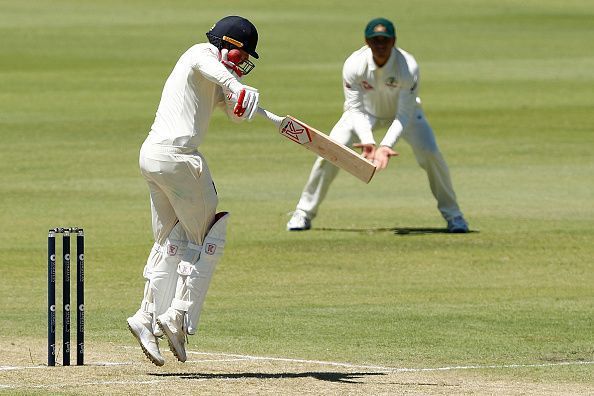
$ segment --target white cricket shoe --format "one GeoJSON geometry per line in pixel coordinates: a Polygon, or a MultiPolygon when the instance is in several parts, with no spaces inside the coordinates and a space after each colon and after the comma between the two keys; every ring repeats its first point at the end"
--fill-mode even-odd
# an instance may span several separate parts
{"type": "Polygon", "coordinates": [[[152,321],[148,315],[140,311],[127,319],[128,328],[132,333],[139,343],[143,352],[151,362],[158,366],[163,366],[165,361],[163,357],[160,353],[157,339],[152,332],[152,321]]]}
{"type": "Polygon", "coordinates": [[[183,327],[184,317],[184,312],[169,307],[168,310],[157,318],[156,322],[167,339],[172,353],[173,353],[180,362],[185,362],[187,358],[185,349],[186,333],[183,327]]]}
{"type": "Polygon", "coordinates": [[[447,224],[448,232],[453,233],[468,233],[469,231],[468,225],[466,221],[462,215],[458,215],[448,220],[447,224]]]}
{"type": "Polygon", "coordinates": [[[286,227],[288,231],[298,231],[309,230],[311,227],[311,220],[305,212],[298,209],[293,212],[291,219],[288,222],[286,227]]]}

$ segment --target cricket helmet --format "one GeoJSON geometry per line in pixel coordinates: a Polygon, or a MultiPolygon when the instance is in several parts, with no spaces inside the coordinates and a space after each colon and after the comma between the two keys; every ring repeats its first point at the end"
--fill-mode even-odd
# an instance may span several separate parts
{"type": "Polygon", "coordinates": [[[258,42],[258,35],[256,27],[248,20],[239,16],[226,16],[214,24],[206,34],[210,43],[221,49],[227,43],[229,48],[238,48],[243,50],[258,60],[259,56],[255,50],[258,42]]]}

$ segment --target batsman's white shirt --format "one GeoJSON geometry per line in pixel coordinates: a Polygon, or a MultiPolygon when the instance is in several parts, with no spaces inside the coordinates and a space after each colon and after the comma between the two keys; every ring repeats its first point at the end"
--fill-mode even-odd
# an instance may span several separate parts
{"type": "Polygon", "coordinates": [[[220,61],[218,49],[209,43],[203,43],[192,46],[181,56],[165,84],[156,116],[149,135],[151,143],[155,143],[194,148],[198,147],[202,141],[207,130],[213,110],[223,100],[222,93],[222,86],[238,94],[243,85],[228,70],[220,61]]]}
{"type": "Polygon", "coordinates": [[[345,62],[343,69],[344,92],[345,96],[344,111],[349,113],[361,143],[375,143],[372,130],[376,122],[383,124],[389,123],[391,125],[381,144],[392,147],[396,142],[413,116],[417,105],[417,96],[419,77],[419,72],[417,63],[413,56],[399,48],[393,48],[391,56],[383,67],[379,67],[375,64],[371,50],[367,45],[352,54],[345,62]]]}
{"type": "Polygon", "coordinates": [[[190,242],[200,246],[212,223],[218,202],[215,188],[205,159],[197,150],[206,134],[213,110],[224,102],[223,89],[237,93],[244,87],[220,62],[218,49],[210,44],[204,43],[192,46],[179,59],[165,83],[155,119],[150,132],[141,149],[139,162],[141,171],[149,186],[151,202],[153,234],[157,245],[163,245],[177,222],[181,224],[190,242]]]}

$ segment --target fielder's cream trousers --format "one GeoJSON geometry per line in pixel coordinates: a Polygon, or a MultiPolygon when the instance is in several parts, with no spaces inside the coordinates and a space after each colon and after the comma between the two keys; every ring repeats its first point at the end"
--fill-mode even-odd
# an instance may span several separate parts
{"type": "MultiPolygon", "coordinates": [[[[416,110],[414,115],[402,133],[402,138],[410,144],[416,157],[417,163],[426,171],[431,190],[437,201],[437,206],[443,217],[447,220],[461,214],[453,188],[447,164],[438,148],[434,134],[424,115],[420,105],[416,110]]],[[[330,185],[338,173],[338,168],[319,156],[315,162],[296,209],[306,212],[311,219],[315,217],[319,207],[326,195],[330,185]]],[[[330,133],[330,137],[343,144],[351,146],[356,136],[349,113],[345,112],[330,133]]],[[[379,127],[387,125],[371,117],[372,126],[374,130],[379,127]]]]}

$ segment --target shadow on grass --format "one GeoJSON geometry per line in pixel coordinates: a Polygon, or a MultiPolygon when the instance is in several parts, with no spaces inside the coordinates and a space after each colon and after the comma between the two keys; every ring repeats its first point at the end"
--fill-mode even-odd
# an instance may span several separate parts
{"type": "Polygon", "coordinates": [[[305,378],[312,378],[323,381],[342,383],[363,383],[355,380],[368,376],[373,376],[386,375],[383,373],[351,373],[329,372],[304,372],[302,373],[222,373],[218,374],[210,373],[149,373],[149,375],[160,377],[177,377],[181,379],[195,379],[199,380],[216,379],[230,380],[245,379],[282,379],[305,378]]]}
{"type": "MultiPolygon", "coordinates": [[[[327,231],[350,232],[368,233],[371,234],[381,232],[391,232],[397,235],[414,235],[437,234],[451,234],[447,228],[418,227],[395,227],[393,228],[313,228],[312,231],[327,231]]],[[[468,234],[469,233],[478,233],[478,230],[469,230],[468,234]]]]}

